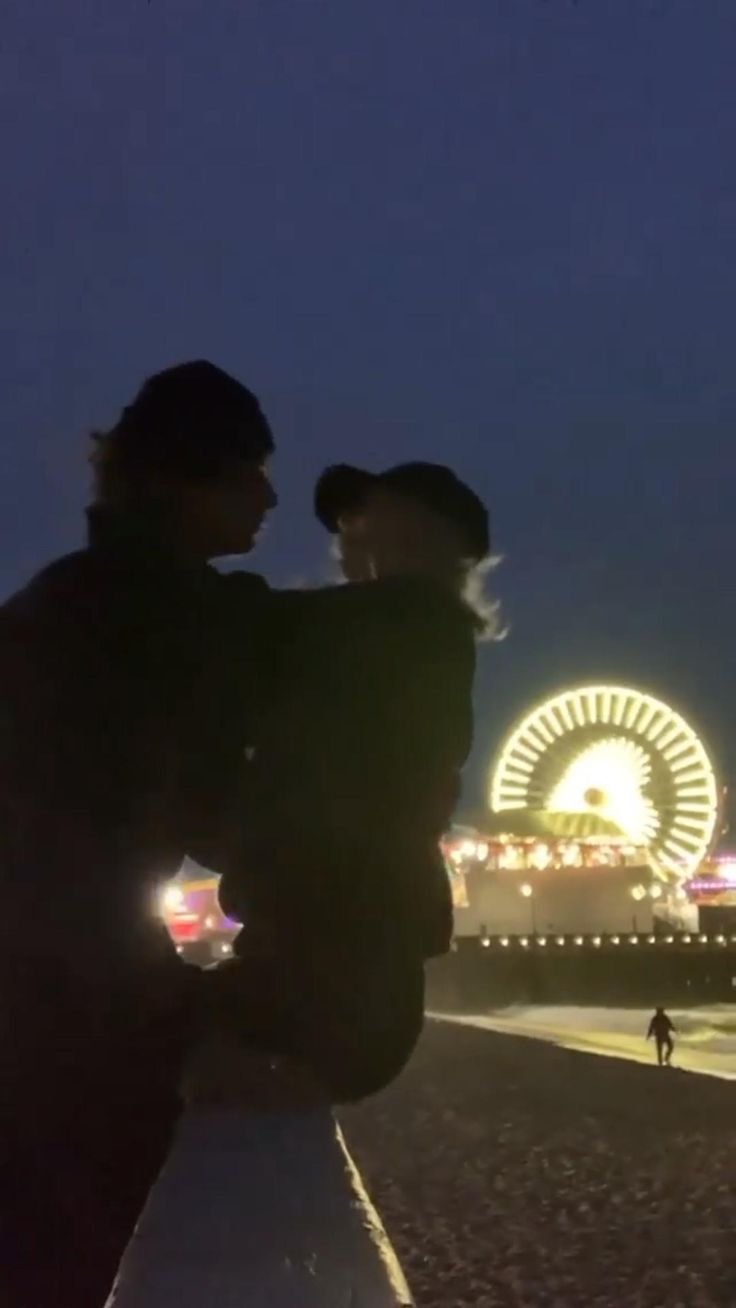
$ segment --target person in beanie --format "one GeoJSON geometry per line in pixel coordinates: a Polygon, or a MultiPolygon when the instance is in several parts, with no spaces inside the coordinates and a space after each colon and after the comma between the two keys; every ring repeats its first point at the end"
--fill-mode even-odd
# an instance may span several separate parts
{"type": "Polygon", "coordinates": [[[489,621],[466,599],[471,581],[490,556],[488,513],[477,495],[446,467],[413,463],[376,476],[350,468],[329,469],[318,484],[315,505],[318,518],[337,539],[348,585],[273,595],[271,680],[247,782],[248,843],[222,882],[221,899],[226,910],[245,922],[230,969],[243,980],[250,967],[252,992],[271,1001],[241,1007],[249,1040],[296,1055],[309,1065],[336,1101],[354,1100],[377,1091],[395,1077],[410,1056],[423,1024],[424,962],[448,950],[452,933],[451,893],[439,846],[459,794],[461,770],[471,746],[475,641],[489,621]]]}
{"type": "Polygon", "coordinates": [[[263,521],[276,502],[266,469],[274,439],[257,399],[244,385],[209,362],[196,360],[151,376],[110,432],[96,437],[92,462],[95,486],[86,547],[51,564],[0,608],[0,672],[4,689],[0,726],[0,1059],[0,1297],[7,1308],[101,1308],[148,1190],[165,1157],[177,1115],[180,1069],[193,1021],[196,974],[178,958],[160,918],[156,896],[187,853],[214,866],[251,718],[250,637],[267,589],[258,578],[239,575],[234,586],[207,564],[212,558],[251,551],[263,521]]]}

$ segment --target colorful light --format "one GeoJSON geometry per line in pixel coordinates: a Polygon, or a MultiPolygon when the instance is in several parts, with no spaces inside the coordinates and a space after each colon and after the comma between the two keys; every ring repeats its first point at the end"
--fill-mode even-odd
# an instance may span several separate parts
{"type": "Polygon", "coordinates": [[[680,879],[692,874],[706,856],[714,837],[718,808],[718,795],[714,771],[703,744],[684,718],[663,702],[638,690],[620,686],[592,685],[567,690],[541,703],[525,716],[504,743],[493,770],[489,801],[494,812],[523,809],[595,814],[615,824],[629,840],[647,846],[653,866],[680,879]]]}

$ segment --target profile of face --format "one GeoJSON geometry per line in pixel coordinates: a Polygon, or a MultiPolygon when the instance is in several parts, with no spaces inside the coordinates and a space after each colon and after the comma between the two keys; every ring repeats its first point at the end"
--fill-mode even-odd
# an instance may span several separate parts
{"type": "Polygon", "coordinates": [[[364,582],[374,578],[375,574],[369,534],[370,520],[361,509],[345,514],[339,521],[336,542],[336,554],[343,577],[349,582],[364,582]]]}
{"type": "Polygon", "coordinates": [[[457,529],[440,514],[434,513],[419,502],[385,487],[375,487],[361,506],[340,518],[337,551],[346,581],[366,581],[378,577],[391,577],[409,573],[420,573],[443,581],[458,582],[463,570],[463,551],[457,529]]]}
{"type": "Polygon", "coordinates": [[[189,503],[187,516],[191,524],[192,535],[197,537],[202,552],[208,558],[247,554],[254,548],[258,533],[268,514],[278,503],[265,460],[239,460],[228,465],[217,475],[188,488],[189,503]]]}
{"type": "Polygon", "coordinates": [[[338,524],[337,550],[343,574],[348,581],[362,581],[395,575],[418,573],[434,576],[439,580],[456,579],[459,575],[462,551],[456,530],[445,518],[412,499],[384,487],[376,487],[368,496],[361,506],[345,514],[338,524]]]}

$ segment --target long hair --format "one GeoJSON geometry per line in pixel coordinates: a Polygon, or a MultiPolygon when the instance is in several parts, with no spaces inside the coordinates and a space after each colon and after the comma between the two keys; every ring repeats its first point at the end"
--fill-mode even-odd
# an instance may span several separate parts
{"type": "MultiPolygon", "coordinates": [[[[483,641],[502,640],[508,632],[502,621],[500,602],[489,593],[487,585],[489,575],[501,561],[501,556],[490,554],[481,559],[464,556],[455,525],[420,505],[412,504],[411,520],[404,512],[401,516],[401,525],[407,531],[401,540],[393,539],[390,553],[391,567],[385,570],[395,574],[416,574],[433,577],[457,596],[472,617],[477,639],[483,641]]],[[[377,566],[372,544],[366,537],[365,552],[366,569],[365,579],[387,574],[377,566]]],[[[339,534],[332,538],[330,554],[333,567],[341,564],[341,548],[339,534]]],[[[332,581],[338,580],[333,571],[332,581]]]]}
{"type": "Polygon", "coordinates": [[[502,555],[490,555],[481,561],[467,562],[464,566],[464,575],[460,590],[461,599],[476,617],[476,632],[478,641],[501,641],[508,635],[508,626],[503,620],[500,600],[488,592],[487,586],[488,577],[502,561],[502,555]]]}

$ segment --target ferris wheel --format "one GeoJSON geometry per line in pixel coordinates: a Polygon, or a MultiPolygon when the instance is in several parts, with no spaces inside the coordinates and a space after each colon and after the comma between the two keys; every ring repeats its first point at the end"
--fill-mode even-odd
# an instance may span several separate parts
{"type": "Polygon", "coordinates": [[[704,745],[685,719],[664,703],[647,694],[626,687],[593,685],[573,688],[548,699],[523,718],[504,743],[492,771],[490,802],[492,810],[526,809],[595,814],[612,822],[631,842],[646,846],[654,868],[661,876],[684,878],[692,875],[713,844],[718,816],[718,793],[714,770],[704,745]]]}

